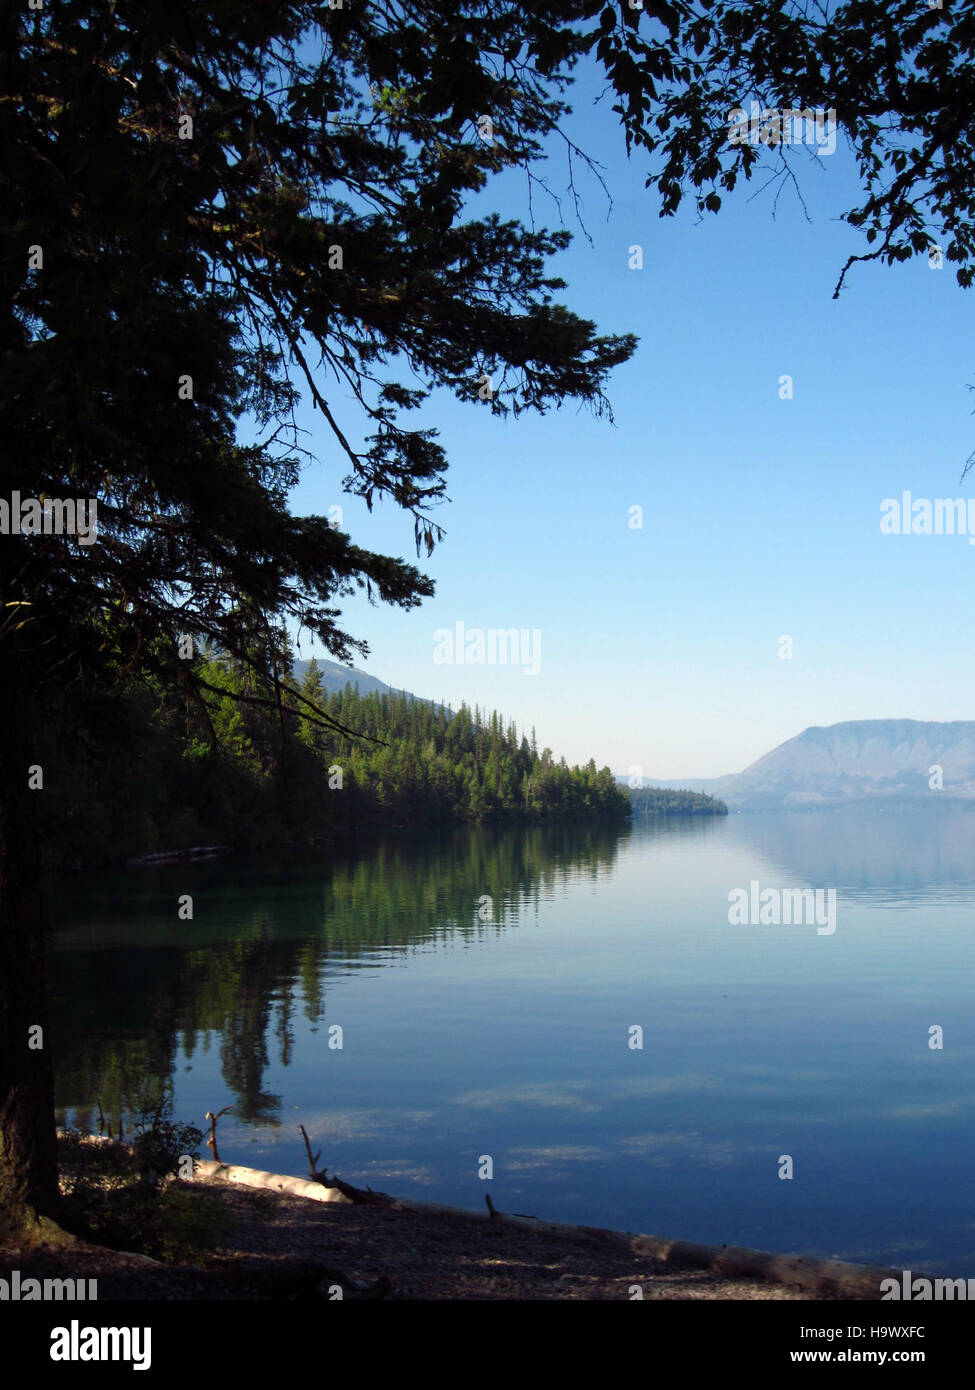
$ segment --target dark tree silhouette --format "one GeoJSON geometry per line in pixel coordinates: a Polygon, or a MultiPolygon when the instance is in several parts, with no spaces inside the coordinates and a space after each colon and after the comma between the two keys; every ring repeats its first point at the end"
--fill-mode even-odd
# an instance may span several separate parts
{"type": "Polygon", "coordinates": [[[865,200],[844,214],[845,221],[863,230],[868,247],[851,255],[839,276],[837,295],[848,269],[857,261],[900,262],[938,246],[966,288],[975,276],[975,18],[970,4],[930,5],[926,0],[855,0],[829,6],[786,0],[764,5],[747,0],[701,0],[692,4],[632,6],[625,0],[619,11],[608,5],[596,49],[617,94],[628,146],[654,156],[646,182],[661,194],[661,215],[672,214],[689,193],[700,212],[715,212],[740,179],[762,174],[778,189],[790,183],[801,198],[800,177],[817,157],[811,144],[783,137],[785,123],[759,122],[755,140],[729,142],[729,117],[736,108],[750,113],[752,101],[764,112],[830,110],[857,161],[865,200]]]}
{"type": "MultiPolygon", "coordinates": [[[[464,198],[512,162],[531,166],[563,110],[559,79],[583,45],[564,22],[581,10],[571,4],[536,19],[512,7],[432,5],[223,4],[68,0],[36,10],[8,7],[1,20],[4,225],[0,234],[2,393],[0,488],[9,524],[0,541],[0,1206],[8,1218],[57,1208],[50,1052],[29,1029],[46,1026],[35,803],[44,793],[30,767],[48,692],[99,689],[124,672],[182,684],[189,701],[205,693],[182,654],[186,637],[209,641],[277,681],[285,669],[284,621],[295,620],[342,660],[366,648],[341,629],[335,599],[356,589],[408,609],[433,590],[414,565],[364,549],[321,517],[293,517],[286,504],[304,454],[293,414],[299,388],[312,398],[329,428],[335,482],[368,502],[387,496],[413,516],[418,551],[440,537],[431,510],[443,496],[445,459],[433,429],[406,423],[437,386],[496,412],[546,409],[571,400],[603,410],[606,374],[634,351],[632,336],[605,337],[552,299],[564,283],[545,274],[544,259],[569,238],[490,217],[464,218],[464,198]],[[73,500],[97,503],[97,539],[51,531],[73,500]],[[237,425],[244,414],[264,433],[258,444],[241,444],[237,425]]],[[[49,787],[58,760],[39,770],[49,787]]]]}

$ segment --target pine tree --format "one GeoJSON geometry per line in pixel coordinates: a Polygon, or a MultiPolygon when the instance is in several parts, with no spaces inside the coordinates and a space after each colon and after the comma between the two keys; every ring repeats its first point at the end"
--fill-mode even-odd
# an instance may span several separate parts
{"type": "Polygon", "coordinates": [[[40,8],[6,7],[0,22],[6,101],[0,105],[2,203],[11,212],[0,230],[0,494],[95,502],[97,535],[90,546],[68,536],[0,535],[0,1145],[0,1222],[54,1209],[58,1202],[49,1050],[27,1048],[28,1028],[45,1020],[37,797],[26,785],[46,710],[67,688],[110,688],[119,674],[157,680],[197,702],[213,695],[203,671],[180,656],[186,637],[232,654],[248,671],[235,694],[259,761],[287,758],[284,623],[305,628],[342,661],[365,648],[341,627],[335,597],[356,589],[408,610],[432,592],[432,582],[411,564],[367,550],[322,517],[291,515],[286,504],[304,453],[293,413],[301,390],[318,408],[346,489],[371,505],[386,496],[412,516],[418,553],[441,535],[431,511],[444,496],[446,458],[433,430],[403,421],[438,386],[475,405],[483,371],[498,382],[492,412],[541,409],[573,399],[603,410],[606,374],[634,351],[632,337],[608,337],[552,300],[562,282],[545,274],[544,260],[569,238],[465,213],[466,199],[511,162],[532,164],[561,115],[557,77],[579,50],[569,5],[552,34],[552,14],[421,4],[407,12],[298,3],[208,6],[64,0],[40,8]],[[484,110],[506,131],[504,145],[472,134],[484,110]],[[527,46],[527,60],[511,73],[495,56],[527,46]],[[256,442],[242,443],[237,422],[244,413],[259,427],[256,442]],[[409,363],[416,375],[397,380],[390,363],[409,363]],[[361,417],[372,434],[356,444],[361,417]]]}

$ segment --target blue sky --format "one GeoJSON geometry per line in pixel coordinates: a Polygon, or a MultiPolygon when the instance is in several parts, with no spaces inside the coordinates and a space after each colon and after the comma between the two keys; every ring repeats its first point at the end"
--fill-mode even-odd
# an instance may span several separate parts
{"type": "MultiPolygon", "coordinates": [[[[854,266],[839,301],[831,295],[846,256],[866,245],[838,216],[859,200],[854,168],[841,131],[837,151],[817,164],[801,148],[792,155],[811,224],[793,192],[756,194],[761,177],[727,197],[719,214],[699,222],[692,207],[660,220],[656,196],[645,189],[646,155],[627,160],[621,131],[590,70],[576,85],[568,131],[602,165],[614,208],[591,177],[579,175],[590,245],[562,197],[573,246],[549,263],[569,284],[558,298],[606,332],[632,331],[641,338],[636,354],[609,382],[616,427],[575,408],[503,422],[441,394],[416,419],[438,428],[449,457],[448,503],[437,510],[447,538],[420,567],[436,581],[437,595],[410,614],[352,598],[344,606],[347,629],[371,647],[363,669],[424,696],[497,708],[565,758],[665,778],[732,773],[808,726],[865,718],[967,719],[973,717],[975,550],[964,536],[881,535],[881,503],[887,497],[975,497],[975,472],[960,485],[963,464],[975,447],[975,354],[969,350],[971,303],[950,269],[930,270],[925,257],[900,266],[854,266]],[[434,633],[461,623],[470,628],[539,630],[541,669],[529,676],[516,664],[437,664],[434,633]],[[644,270],[627,267],[632,244],[643,246],[644,270]],[[779,399],[781,375],[792,375],[794,399],[779,399]],[[632,505],[643,506],[643,530],[628,525],[632,505]],[[792,659],[778,656],[784,635],[792,638],[792,659]]],[[[415,561],[411,520],[389,503],[368,511],[339,490],[346,468],[316,412],[299,416],[321,463],[307,467],[290,503],[295,514],[343,505],[345,528],[360,545],[415,561]]],[[[528,218],[526,176],[512,173],[494,181],[470,206],[528,218]]],[[[546,177],[564,195],[569,169],[555,144],[546,177]]],[[[558,211],[535,194],[536,223],[557,227],[558,211]]],[[[337,393],[330,399],[347,425],[357,420],[353,403],[337,393]]],[[[306,634],[300,654],[317,652],[306,634]]]]}

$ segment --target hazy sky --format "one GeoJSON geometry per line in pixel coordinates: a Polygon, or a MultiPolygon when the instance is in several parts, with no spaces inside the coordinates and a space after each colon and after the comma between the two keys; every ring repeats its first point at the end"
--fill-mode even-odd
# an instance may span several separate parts
{"type": "MultiPolygon", "coordinates": [[[[964,535],[882,535],[881,504],[886,498],[975,498],[975,472],[960,486],[960,474],[975,445],[975,354],[970,351],[971,296],[958,287],[950,265],[855,266],[838,301],[831,294],[847,254],[867,248],[859,235],[837,220],[859,194],[845,139],[818,164],[800,147],[792,155],[811,223],[792,190],[758,192],[761,176],[726,199],[720,213],[699,223],[692,208],[661,221],[656,196],[645,191],[646,155],[627,160],[619,125],[590,74],[576,85],[569,131],[604,167],[613,210],[594,179],[577,170],[591,245],[573,216],[565,157],[554,143],[546,172],[575,240],[549,267],[569,283],[560,300],[607,332],[635,331],[641,341],[634,358],[609,380],[616,427],[575,408],[503,422],[441,394],[413,418],[438,427],[449,457],[448,503],[437,510],[447,538],[428,560],[415,561],[411,520],[389,503],[372,512],[339,491],[346,467],[317,412],[300,416],[322,461],[305,471],[291,510],[322,513],[337,502],[355,543],[414,561],[436,581],[437,595],[410,614],[354,599],[345,606],[347,628],[371,647],[363,669],[420,695],[500,709],[560,756],[664,778],[732,773],[809,725],[882,717],[946,720],[973,718],[975,551],[964,535]],[[438,664],[435,632],[463,628],[538,630],[537,675],[512,664],[438,664]],[[644,270],[629,269],[629,247],[643,247],[644,270]],[[779,399],[781,375],[793,377],[794,399],[779,399]],[[643,507],[643,529],[629,527],[632,506],[643,507]],[[784,635],[792,638],[792,659],[779,657],[784,635]]],[[[493,181],[471,208],[528,218],[527,183],[523,172],[493,181]]],[[[535,190],[537,225],[559,226],[559,213],[535,190]]],[[[330,399],[348,429],[357,421],[354,404],[337,391],[330,399]]],[[[300,655],[316,651],[306,635],[300,655]]]]}

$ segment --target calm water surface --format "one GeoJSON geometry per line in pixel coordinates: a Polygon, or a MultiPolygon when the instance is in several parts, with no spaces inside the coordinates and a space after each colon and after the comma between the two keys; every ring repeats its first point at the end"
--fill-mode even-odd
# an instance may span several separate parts
{"type": "Polygon", "coordinates": [[[487,1189],[500,1209],[626,1230],[975,1276],[975,1012],[975,813],[837,813],[670,821],[621,829],[468,830],[435,840],[367,842],[329,854],[294,851],[56,881],[53,885],[52,1011],[60,1117],[90,1119],[98,1097],[109,1114],[133,1110],[141,1084],[172,1077],[177,1117],[203,1126],[203,1112],[234,1105],[218,1131],[223,1159],[305,1176],[302,1122],[331,1173],[399,1195],[480,1209],[487,1189]],[[836,888],[836,933],[821,936],[814,925],[730,926],[728,893],[753,881],[770,888],[836,888]],[[178,921],[177,898],[192,893],[194,920],[178,921]],[[482,1155],[493,1158],[493,1181],[477,1177],[482,1155]],[[792,1156],[794,1178],[779,1179],[780,1155],[792,1156]],[[943,1049],[928,1047],[931,1026],[943,1028],[943,1049]],[[633,1025],[643,1028],[642,1050],[629,1046],[633,1025]]]}

